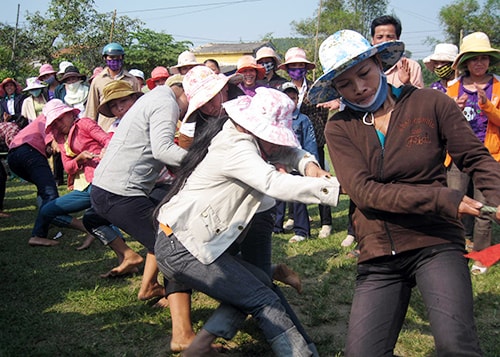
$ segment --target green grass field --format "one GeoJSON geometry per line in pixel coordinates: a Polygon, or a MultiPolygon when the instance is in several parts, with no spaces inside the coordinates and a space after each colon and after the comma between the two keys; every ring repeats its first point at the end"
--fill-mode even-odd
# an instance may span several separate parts
{"type": "MultiPolygon", "coordinates": [[[[30,247],[27,243],[36,214],[34,185],[12,180],[7,183],[6,211],[13,215],[9,218],[0,218],[0,266],[1,272],[0,295],[2,299],[0,310],[0,356],[170,356],[169,339],[171,328],[169,310],[153,308],[150,303],[141,302],[136,298],[141,279],[140,275],[119,279],[103,279],[98,276],[116,264],[113,252],[96,241],[88,250],[77,252],[75,248],[83,241],[83,235],[75,231],[53,227],[50,232],[51,237],[59,231],[63,233],[60,246],[48,248],[30,247]]],[[[347,257],[348,249],[339,246],[346,233],[348,200],[344,196],[338,208],[333,209],[334,225],[333,235],[325,239],[311,239],[294,245],[286,243],[292,234],[276,235],[273,241],[273,261],[286,263],[301,274],[305,291],[300,296],[290,287],[282,287],[316,344],[321,356],[342,356],[347,323],[355,276],[355,261],[347,257]]],[[[473,277],[476,316],[482,346],[485,356],[500,356],[500,268],[496,265],[486,275],[473,277]]],[[[413,357],[435,356],[432,337],[419,294],[415,290],[403,330],[396,348],[397,355],[413,357]]],[[[228,348],[227,356],[272,356],[269,346],[254,323],[249,319],[243,330],[231,341],[222,341],[228,348]]],[[[200,329],[218,303],[200,293],[193,293],[192,319],[196,330],[200,329]]],[[[317,207],[311,207],[310,213],[313,218],[313,235],[317,235],[319,228],[317,207]]],[[[130,245],[145,256],[145,251],[140,244],[129,239],[130,245]]],[[[495,226],[495,240],[500,234],[500,230],[495,226]]]]}

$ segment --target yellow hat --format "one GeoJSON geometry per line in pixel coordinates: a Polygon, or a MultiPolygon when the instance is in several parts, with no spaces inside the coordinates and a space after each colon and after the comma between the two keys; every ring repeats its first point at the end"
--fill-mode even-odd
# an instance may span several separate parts
{"type": "Polygon", "coordinates": [[[132,86],[129,82],[121,80],[116,80],[107,84],[103,89],[103,100],[100,104],[98,108],[98,112],[103,115],[107,117],[114,117],[114,116],[108,106],[109,102],[113,100],[126,97],[133,94],[137,94],[138,97],[142,96],[145,93],[134,91],[132,86]]]}

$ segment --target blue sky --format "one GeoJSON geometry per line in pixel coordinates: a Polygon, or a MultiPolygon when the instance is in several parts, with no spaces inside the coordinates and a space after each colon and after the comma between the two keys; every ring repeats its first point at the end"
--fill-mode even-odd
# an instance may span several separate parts
{"type": "MultiPolygon", "coordinates": [[[[154,0],[141,1],[123,0],[117,1],[95,0],[98,12],[113,12],[116,8],[117,14],[141,19],[150,28],[156,31],[162,31],[173,35],[176,40],[189,40],[196,46],[212,42],[237,42],[257,41],[271,32],[273,37],[289,37],[297,34],[293,32],[290,22],[315,17],[319,1],[311,0],[294,1],[286,0],[190,0],[176,1],[154,0]]],[[[423,42],[428,36],[443,40],[443,35],[438,19],[439,10],[444,6],[453,3],[453,0],[418,0],[418,8],[412,0],[389,0],[388,13],[394,12],[401,19],[403,26],[402,39],[405,43],[407,49],[413,53],[413,58],[418,59],[425,57],[433,51],[433,47],[423,42]]],[[[17,4],[20,4],[20,23],[23,23],[26,11],[34,12],[38,10],[44,15],[50,2],[46,0],[3,0],[0,22],[15,25],[17,9],[17,4]]]]}

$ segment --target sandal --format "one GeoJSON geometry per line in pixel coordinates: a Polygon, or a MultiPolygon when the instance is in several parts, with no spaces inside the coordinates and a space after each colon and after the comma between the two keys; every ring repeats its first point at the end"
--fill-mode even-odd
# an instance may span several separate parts
{"type": "Polygon", "coordinates": [[[289,239],[289,243],[294,243],[303,241],[307,238],[306,237],[298,235],[295,235],[289,239]]]}
{"type": "Polygon", "coordinates": [[[481,266],[474,264],[471,267],[471,274],[474,275],[481,275],[486,273],[488,269],[488,268],[484,266],[481,266]]]}

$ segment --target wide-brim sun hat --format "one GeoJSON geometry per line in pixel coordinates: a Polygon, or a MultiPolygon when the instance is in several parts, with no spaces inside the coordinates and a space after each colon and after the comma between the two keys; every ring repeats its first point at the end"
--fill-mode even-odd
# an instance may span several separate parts
{"type": "Polygon", "coordinates": [[[287,69],[287,65],[291,64],[300,63],[305,63],[306,67],[304,67],[308,70],[315,69],[316,65],[312,62],[307,59],[306,52],[301,48],[297,47],[289,48],[285,54],[285,62],[278,66],[278,69],[285,70],[287,69]]]}
{"type": "Polygon", "coordinates": [[[65,104],[62,100],[58,99],[53,99],[46,103],[42,110],[43,113],[46,118],[45,131],[48,134],[51,130],[51,125],[62,116],[66,113],[73,112],[76,117],[80,113],[79,109],[71,107],[65,104]]]}
{"type": "Polygon", "coordinates": [[[241,73],[246,69],[252,69],[256,70],[257,74],[257,80],[263,79],[265,76],[265,69],[262,65],[258,64],[257,64],[256,60],[253,56],[249,55],[243,55],[238,59],[237,64],[237,69],[236,73],[242,74],[241,73]]]}
{"type": "Polygon", "coordinates": [[[87,77],[86,76],[86,75],[80,73],[78,69],[74,66],[69,66],[67,67],[66,67],[64,75],[63,75],[60,80],[63,84],[68,78],[75,77],[76,77],[83,81],[85,81],[87,77]]]}
{"type": "Polygon", "coordinates": [[[23,90],[23,91],[27,91],[44,88],[47,87],[47,84],[37,79],[39,78],[36,77],[30,77],[26,79],[26,83],[27,85],[23,90]]]}
{"type": "Polygon", "coordinates": [[[187,66],[196,66],[201,64],[202,63],[198,63],[196,59],[195,54],[189,51],[183,51],[178,57],[178,61],[177,65],[170,67],[173,68],[177,68],[187,66]]]}
{"type": "Polygon", "coordinates": [[[256,53],[256,62],[264,58],[273,58],[275,62],[276,67],[277,67],[281,64],[281,60],[273,48],[266,46],[264,46],[259,49],[256,53]]]}
{"type": "Polygon", "coordinates": [[[453,63],[458,55],[458,48],[456,45],[447,43],[436,44],[433,54],[428,56],[423,59],[423,62],[429,71],[433,71],[434,67],[432,61],[447,62],[453,63]]]}
{"type": "Polygon", "coordinates": [[[89,78],[89,82],[90,82],[104,70],[104,68],[100,66],[93,68],[93,73],[91,77],[89,78]]]}
{"type": "Polygon", "coordinates": [[[133,76],[142,80],[142,84],[144,84],[145,80],[145,77],[144,72],[138,69],[131,69],[127,72],[133,76]]]}
{"type": "Polygon", "coordinates": [[[40,67],[39,72],[38,79],[43,76],[50,74],[56,74],[57,72],[53,69],[52,65],[48,64],[44,64],[40,67]]]}
{"type": "Polygon", "coordinates": [[[115,80],[105,85],[103,89],[103,99],[98,107],[98,112],[103,115],[110,118],[115,117],[109,108],[108,104],[113,100],[123,98],[135,94],[139,97],[145,93],[141,92],[135,91],[130,83],[126,81],[122,80],[115,80]]]}
{"type": "Polygon", "coordinates": [[[146,82],[147,85],[150,90],[154,89],[156,86],[155,82],[161,79],[165,79],[169,78],[170,75],[167,69],[168,68],[166,68],[162,66],[157,66],[159,67],[155,67],[151,73],[151,78],[147,79],[146,82]]]}
{"type": "Polygon", "coordinates": [[[299,142],[292,128],[293,114],[295,107],[294,102],[285,94],[276,89],[264,87],[258,87],[254,97],[246,95],[237,97],[236,99],[223,103],[223,106],[231,119],[257,137],[267,142],[278,145],[293,147],[300,147],[299,142]]]}
{"type": "Polygon", "coordinates": [[[65,72],[66,68],[70,66],[74,66],[72,62],[66,61],[62,61],[59,65],[59,71],[56,73],[59,75],[63,75],[65,72]]]}
{"type": "Polygon", "coordinates": [[[15,80],[13,78],[7,77],[0,83],[0,97],[2,97],[6,95],[4,88],[4,86],[8,83],[12,83],[14,84],[16,88],[15,92],[18,94],[19,94],[22,92],[22,88],[20,84],[15,80]]]}
{"type": "Polygon", "coordinates": [[[174,85],[178,85],[182,86],[183,85],[183,81],[184,75],[178,74],[174,74],[167,79],[165,83],[166,86],[170,87],[174,85]]]}
{"type": "Polygon", "coordinates": [[[317,79],[309,90],[308,95],[309,100],[314,104],[330,101],[340,96],[332,84],[332,80],[350,68],[371,57],[378,54],[384,68],[389,68],[398,62],[404,52],[404,43],[400,41],[391,41],[372,46],[362,35],[355,31],[349,30],[341,30],[328,37],[321,45],[319,51],[319,58],[323,68],[324,74],[317,79]]]}
{"type": "Polygon", "coordinates": [[[229,81],[229,77],[223,74],[216,74],[209,68],[205,66],[196,66],[184,75],[183,82],[183,88],[188,101],[188,108],[182,122],[185,123],[192,113],[206,104],[220,92],[229,81]]]}
{"type": "Polygon", "coordinates": [[[480,55],[488,55],[490,58],[490,66],[493,66],[500,62],[500,50],[491,47],[490,41],[488,37],[485,33],[481,32],[475,32],[466,36],[462,39],[462,43],[460,47],[460,52],[456,58],[452,66],[453,69],[458,69],[462,70],[465,69],[465,62],[470,59],[476,57],[480,55]]]}

